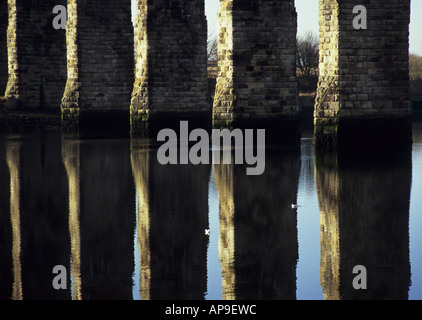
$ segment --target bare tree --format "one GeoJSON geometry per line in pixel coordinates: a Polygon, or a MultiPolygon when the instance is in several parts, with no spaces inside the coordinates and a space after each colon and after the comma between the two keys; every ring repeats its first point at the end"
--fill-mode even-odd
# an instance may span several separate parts
{"type": "Polygon", "coordinates": [[[318,73],[319,55],[319,40],[318,36],[311,32],[308,32],[302,36],[297,38],[297,48],[296,65],[298,72],[299,87],[301,91],[313,91],[316,89],[318,73]]]}
{"type": "Polygon", "coordinates": [[[217,36],[213,35],[210,35],[208,39],[207,45],[208,49],[208,61],[212,62],[216,62],[218,59],[218,43],[217,36]]]}
{"type": "Polygon", "coordinates": [[[316,73],[318,67],[319,59],[319,41],[318,36],[311,32],[307,32],[306,34],[302,36],[297,38],[297,65],[302,75],[308,76],[316,73]]]}
{"type": "Polygon", "coordinates": [[[410,54],[409,58],[410,80],[421,80],[422,78],[422,56],[419,56],[414,54],[410,54]]]}

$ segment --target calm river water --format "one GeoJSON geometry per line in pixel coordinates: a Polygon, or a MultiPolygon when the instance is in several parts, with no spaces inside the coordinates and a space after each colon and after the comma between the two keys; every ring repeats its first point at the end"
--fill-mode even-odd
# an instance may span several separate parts
{"type": "Polygon", "coordinates": [[[312,132],[303,132],[300,148],[294,150],[267,149],[265,173],[260,176],[247,176],[242,165],[183,165],[163,166],[158,163],[156,151],[146,139],[109,138],[93,138],[75,139],[58,134],[0,135],[0,299],[213,299],[422,299],[422,122],[416,122],[413,127],[414,139],[413,153],[374,157],[344,157],[314,154],[312,132]],[[367,290],[355,290],[352,284],[355,276],[353,269],[358,264],[367,269],[367,290]],[[63,266],[66,272],[53,273],[54,266],[63,266]],[[52,283],[61,285],[65,289],[56,290],[52,283]]]}

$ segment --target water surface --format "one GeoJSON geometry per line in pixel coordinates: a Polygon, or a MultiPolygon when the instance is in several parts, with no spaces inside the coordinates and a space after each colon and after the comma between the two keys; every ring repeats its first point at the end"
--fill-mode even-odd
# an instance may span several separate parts
{"type": "Polygon", "coordinates": [[[59,134],[1,135],[0,143],[0,299],[214,299],[422,299],[422,199],[422,123],[416,122],[413,127],[414,143],[412,152],[386,156],[343,157],[336,154],[315,154],[311,132],[304,131],[298,148],[267,148],[265,173],[260,176],[247,176],[242,165],[185,165],[163,166],[158,163],[154,147],[148,139],[104,138],[72,138],[59,134]],[[352,285],[354,265],[364,265],[368,271],[368,290],[355,290],[352,285]],[[51,284],[55,276],[52,272],[55,265],[63,265],[67,271],[66,290],[55,290],[51,284]],[[203,230],[210,228],[209,237],[203,230]]]}

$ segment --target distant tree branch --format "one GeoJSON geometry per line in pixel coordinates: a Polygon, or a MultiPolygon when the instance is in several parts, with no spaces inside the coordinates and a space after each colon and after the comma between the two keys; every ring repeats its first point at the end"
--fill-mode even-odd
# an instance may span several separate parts
{"type": "Polygon", "coordinates": [[[318,73],[319,61],[319,37],[310,31],[302,36],[297,38],[297,48],[296,63],[299,86],[300,91],[305,92],[312,92],[316,90],[318,73]]]}
{"type": "Polygon", "coordinates": [[[218,60],[218,43],[217,36],[216,36],[212,34],[212,35],[209,36],[207,44],[208,57],[208,61],[210,61],[214,62],[218,60]]]}
{"type": "Polygon", "coordinates": [[[422,56],[419,56],[414,54],[410,54],[409,57],[409,64],[410,80],[417,80],[422,79],[422,56]]]}
{"type": "Polygon", "coordinates": [[[301,74],[307,76],[311,75],[311,73],[315,73],[318,68],[319,58],[319,41],[318,36],[311,32],[309,32],[304,35],[297,38],[297,64],[296,62],[297,67],[301,72],[301,74]]]}

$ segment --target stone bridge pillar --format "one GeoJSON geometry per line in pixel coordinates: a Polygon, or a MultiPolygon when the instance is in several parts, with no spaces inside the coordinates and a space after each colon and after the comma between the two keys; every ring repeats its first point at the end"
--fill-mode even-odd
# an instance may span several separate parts
{"type": "Polygon", "coordinates": [[[209,121],[211,114],[211,103],[208,93],[207,70],[207,25],[204,7],[204,0],[137,0],[137,10],[135,26],[136,65],[135,70],[135,82],[132,95],[131,108],[131,114],[132,132],[143,132],[158,123],[163,127],[176,120],[200,120],[209,121]]]}
{"type": "Polygon", "coordinates": [[[14,0],[6,1],[2,0],[0,4],[1,8],[0,13],[0,89],[4,89],[4,61],[6,60],[4,48],[5,34],[4,26],[5,22],[5,14],[8,14],[7,40],[8,60],[8,82],[4,97],[5,106],[10,109],[23,109],[30,110],[53,109],[59,110],[66,79],[66,43],[64,30],[55,30],[52,23],[55,16],[52,9],[57,5],[66,5],[66,0],[50,0],[42,1],[24,0],[20,1],[14,0]]]}
{"type": "Polygon", "coordinates": [[[245,123],[249,124],[266,123],[274,123],[280,128],[280,121],[289,120],[296,120],[299,110],[297,96],[296,66],[296,49],[297,16],[293,0],[282,0],[278,1],[266,0],[258,1],[236,0],[225,0],[220,2],[219,14],[218,73],[213,110],[213,122],[215,126],[222,127],[245,123]]]}
{"type": "Polygon", "coordinates": [[[8,14],[8,0],[0,0],[0,97],[3,96],[7,84],[8,74],[7,49],[7,36],[8,14]]]}
{"type": "MultiPolygon", "coordinates": [[[[365,140],[380,132],[391,133],[392,138],[399,133],[398,129],[407,124],[411,114],[409,99],[409,67],[408,57],[410,10],[410,0],[364,0],[357,2],[366,8],[367,18],[367,28],[359,29],[354,26],[353,21],[360,22],[358,15],[365,13],[361,10],[353,13],[357,1],[320,0],[320,74],[314,113],[317,137],[332,133],[352,134],[355,140],[359,135],[365,140]],[[381,130],[385,126],[389,130],[381,130]]],[[[410,135],[407,129],[405,134],[410,135]]]]}
{"type": "MultiPolygon", "coordinates": [[[[131,21],[131,0],[120,1],[108,0],[101,1],[87,0],[83,1],[68,0],[67,43],[67,81],[62,103],[62,117],[64,127],[68,129],[80,128],[85,122],[88,129],[98,126],[103,127],[110,114],[114,122],[118,113],[129,123],[129,111],[130,99],[133,83],[133,27],[131,21]]],[[[116,124],[110,122],[110,127],[116,124]]]]}

